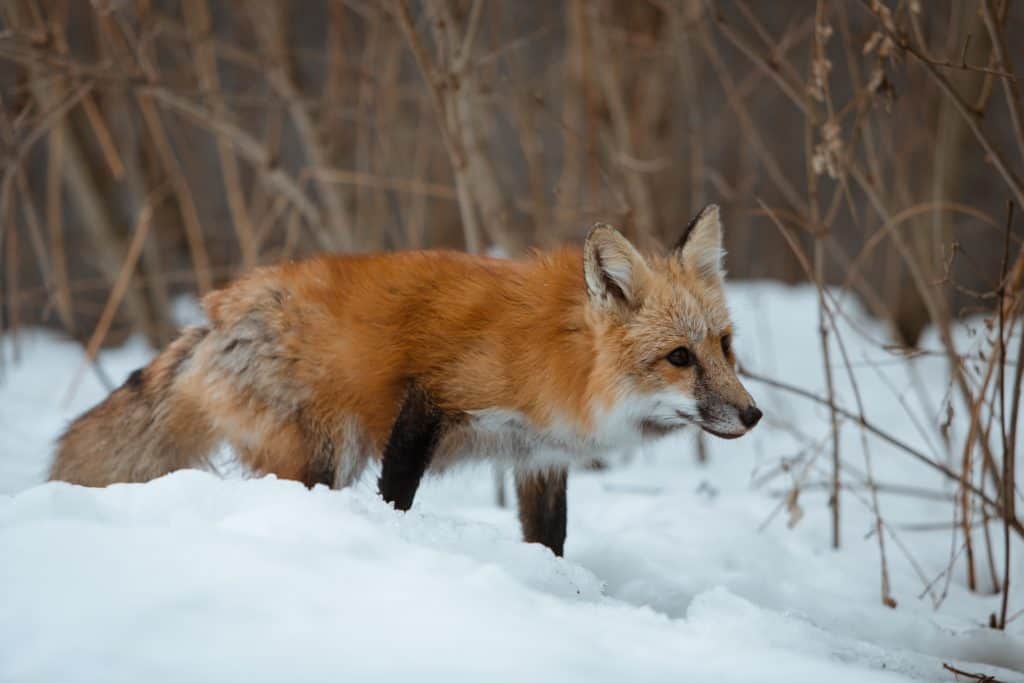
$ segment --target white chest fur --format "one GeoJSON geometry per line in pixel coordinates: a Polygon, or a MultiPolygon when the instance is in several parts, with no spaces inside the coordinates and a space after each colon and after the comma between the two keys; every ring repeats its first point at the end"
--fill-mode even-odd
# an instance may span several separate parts
{"type": "Polygon", "coordinates": [[[535,467],[566,466],[602,456],[612,451],[634,448],[645,440],[644,422],[654,422],[666,428],[663,433],[685,425],[696,415],[697,407],[693,399],[673,390],[648,395],[626,394],[609,406],[596,409],[590,421],[592,428],[584,430],[567,420],[556,420],[541,428],[519,412],[505,409],[489,409],[470,412],[468,421],[459,429],[443,438],[438,448],[439,465],[466,459],[500,459],[512,465],[535,467]]]}
{"type": "Polygon", "coordinates": [[[466,423],[442,437],[433,462],[442,468],[458,461],[478,459],[496,459],[512,466],[541,467],[559,466],[564,467],[601,454],[605,449],[591,439],[577,434],[569,428],[538,428],[519,412],[505,409],[489,409],[470,412],[466,423]]]}

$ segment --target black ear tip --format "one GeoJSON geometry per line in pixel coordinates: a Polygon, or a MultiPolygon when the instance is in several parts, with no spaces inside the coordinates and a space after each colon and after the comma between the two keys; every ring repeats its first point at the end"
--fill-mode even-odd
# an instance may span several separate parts
{"type": "Polygon", "coordinates": [[[688,240],[694,229],[709,207],[705,207],[692,218],[690,222],[686,225],[680,238],[673,249],[679,250],[683,248],[688,240]]]}
{"type": "Polygon", "coordinates": [[[718,219],[720,212],[719,204],[709,203],[694,216],[687,228],[690,229],[707,218],[718,219]]]}
{"type": "Polygon", "coordinates": [[[717,216],[720,212],[719,205],[712,203],[707,205],[694,216],[684,229],[683,233],[673,249],[679,250],[684,247],[696,226],[706,217],[713,216],[717,216]]]}

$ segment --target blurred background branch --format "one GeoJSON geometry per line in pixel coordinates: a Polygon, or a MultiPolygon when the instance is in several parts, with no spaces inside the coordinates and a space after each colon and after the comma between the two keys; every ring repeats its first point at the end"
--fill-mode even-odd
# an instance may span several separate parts
{"type": "Polygon", "coordinates": [[[329,0],[321,2],[8,0],[0,15],[4,263],[18,272],[3,278],[4,328],[40,323],[60,326],[80,338],[94,327],[123,262],[131,227],[154,187],[167,183],[172,193],[153,213],[153,226],[106,341],[115,342],[136,329],[158,344],[170,335],[169,296],[203,292],[251,266],[325,249],[364,250],[439,246],[514,254],[529,246],[579,239],[594,219],[611,220],[649,249],[670,242],[701,204],[713,198],[726,208],[731,276],[799,281],[807,277],[759,204],[762,200],[814,256],[824,282],[854,287],[868,308],[911,345],[929,321],[948,328],[949,319],[978,304],[967,292],[991,290],[1000,257],[999,208],[1008,196],[1020,203],[1024,140],[1021,124],[1020,52],[1007,48],[1021,29],[1022,15],[1008,2],[801,2],[568,0],[564,2],[329,0]],[[809,164],[812,183],[799,182],[809,164]]]}

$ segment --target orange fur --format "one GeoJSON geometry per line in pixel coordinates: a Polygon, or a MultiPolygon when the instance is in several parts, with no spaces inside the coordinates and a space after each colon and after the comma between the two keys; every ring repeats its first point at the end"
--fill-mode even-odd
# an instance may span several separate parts
{"type": "MultiPolygon", "coordinates": [[[[217,442],[227,441],[252,469],[313,484],[323,480],[343,485],[357,475],[365,459],[380,456],[411,377],[443,408],[463,418],[437,451],[436,469],[471,455],[486,457],[520,439],[511,449],[578,452],[622,447],[646,434],[668,432],[688,422],[734,437],[739,431],[734,413],[753,404],[733,373],[733,357],[720,341],[731,329],[717,266],[721,238],[716,211],[698,224],[692,242],[669,255],[642,257],[611,228],[595,228],[583,249],[568,247],[511,262],[444,251],[321,257],[257,270],[203,299],[210,329],[190,329],[128,384],[73,424],[61,440],[51,477],[90,485],[144,480],[176,468],[200,464],[217,442]],[[682,345],[700,358],[700,367],[675,367],[665,357],[682,345]],[[664,405],[651,396],[666,396],[664,405]]],[[[527,452],[516,465],[530,464],[527,452]]]]}

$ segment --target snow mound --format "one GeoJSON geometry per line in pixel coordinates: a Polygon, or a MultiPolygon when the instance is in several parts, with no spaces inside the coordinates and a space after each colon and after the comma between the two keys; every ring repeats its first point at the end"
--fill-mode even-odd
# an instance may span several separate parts
{"type": "MultiPolygon", "coordinates": [[[[4,366],[0,404],[0,681],[304,681],[333,680],[514,681],[954,681],[942,663],[1009,681],[1024,681],[1024,618],[1012,622],[1006,634],[983,627],[999,599],[967,591],[957,572],[950,579],[942,606],[936,611],[918,571],[937,578],[950,559],[949,530],[905,536],[914,561],[890,546],[889,563],[897,609],[884,608],[879,601],[879,562],[871,512],[853,496],[843,497],[843,549],[831,551],[825,495],[809,487],[800,497],[804,518],[788,529],[777,486],[753,485],[765,472],[809,447],[788,425],[820,438],[828,433],[828,414],[817,406],[750,383],[767,419],[751,436],[734,442],[708,442],[709,463],[697,464],[692,434],[622,458],[606,470],[571,473],[566,559],[520,541],[515,511],[495,507],[492,472],[476,467],[426,482],[411,512],[397,513],[376,496],[373,471],[351,489],[336,491],[242,473],[178,472],[146,484],[116,485],[101,490],[44,482],[53,442],[67,420],[102,397],[105,389],[91,373],[66,406],[67,381],[82,360],[80,348],[49,333],[22,334],[22,359],[4,366]]],[[[731,296],[740,329],[736,347],[745,363],[756,370],[817,391],[822,384],[814,291],[759,284],[732,287],[731,296]]],[[[904,365],[888,366],[882,379],[873,364],[888,360],[859,333],[885,334],[860,314],[851,317],[861,331],[842,330],[872,421],[922,449],[928,437],[908,427],[907,400],[921,420],[934,426],[945,387],[942,363],[925,356],[913,368],[936,404],[916,403],[904,365]]],[[[949,491],[934,473],[875,438],[870,443],[878,479],[949,491]]],[[[882,507],[889,522],[949,522],[946,502],[884,495],[882,507]]],[[[151,352],[135,341],[100,357],[104,369],[116,382],[147,360],[151,352]]],[[[1024,607],[1024,544],[1016,543],[1011,612],[1024,607]]],[[[857,463],[862,442],[853,429],[845,429],[841,448],[857,463]]],[[[840,378],[838,392],[845,405],[854,405],[851,383],[840,378]]]]}

